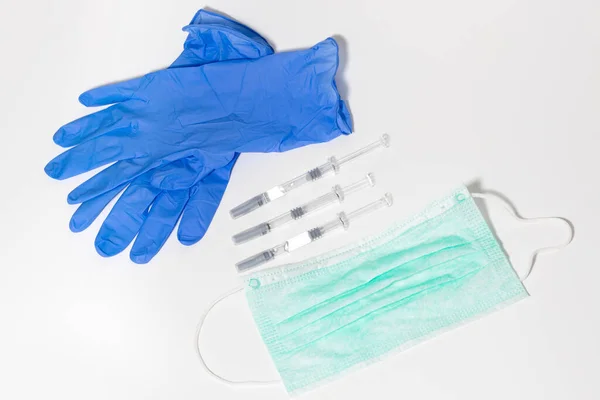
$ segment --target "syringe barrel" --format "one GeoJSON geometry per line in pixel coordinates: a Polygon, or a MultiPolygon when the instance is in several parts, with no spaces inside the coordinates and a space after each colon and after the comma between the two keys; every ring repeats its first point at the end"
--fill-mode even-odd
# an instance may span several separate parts
{"type": "Polygon", "coordinates": [[[296,212],[302,212],[302,215],[309,213],[331,204],[338,202],[339,198],[336,192],[336,186],[332,191],[317,198],[297,208],[292,210],[293,213],[296,209],[296,212]]]}
{"type": "Polygon", "coordinates": [[[287,223],[292,221],[297,218],[293,216],[291,211],[288,211],[266,222],[270,225],[271,230],[279,227],[287,223]]]}

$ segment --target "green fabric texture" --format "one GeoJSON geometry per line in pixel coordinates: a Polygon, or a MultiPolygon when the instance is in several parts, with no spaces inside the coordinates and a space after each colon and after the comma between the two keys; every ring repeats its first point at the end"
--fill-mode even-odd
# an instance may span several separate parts
{"type": "Polygon", "coordinates": [[[528,296],[526,291],[466,188],[461,187],[408,220],[396,225],[384,233],[355,245],[329,253],[308,261],[254,273],[247,278],[246,295],[252,314],[286,388],[292,394],[310,389],[350,369],[370,363],[393,351],[404,349],[442,332],[528,296]]]}

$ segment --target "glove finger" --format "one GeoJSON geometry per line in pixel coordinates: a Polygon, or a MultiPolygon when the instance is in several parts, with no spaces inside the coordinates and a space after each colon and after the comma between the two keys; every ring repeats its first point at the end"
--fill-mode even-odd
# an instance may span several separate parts
{"type": "Polygon", "coordinates": [[[178,238],[181,243],[185,245],[192,245],[199,241],[205,234],[214,216],[223,196],[230,178],[232,170],[238,157],[237,153],[232,161],[223,167],[215,170],[204,178],[191,189],[191,196],[185,208],[178,230],[178,238]]]}
{"type": "Polygon", "coordinates": [[[119,186],[128,182],[138,177],[151,168],[153,164],[144,158],[132,159],[119,161],[108,167],[81,184],[68,194],[67,201],[70,204],[76,204],[84,202],[94,198],[114,189],[119,186]]]}
{"type": "Polygon", "coordinates": [[[130,258],[134,263],[143,264],[149,262],[160,250],[174,229],[189,198],[189,190],[179,190],[177,191],[163,191],[156,199],[153,204],[147,217],[140,230],[130,253],[130,258]]]}
{"type": "Polygon", "coordinates": [[[160,190],[143,185],[130,185],[119,199],[111,211],[102,225],[95,240],[95,246],[98,253],[105,257],[113,256],[124,250],[131,242],[139,231],[148,213],[148,209],[156,197],[160,192],[160,190]]]}
{"type": "Polygon", "coordinates": [[[106,105],[121,102],[132,99],[136,99],[135,92],[148,84],[151,79],[147,75],[129,80],[105,85],[86,91],[79,96],[79,102],[88,107],[106,105]]]}
{"type": "Polygon", "coordinates": [[[136,155],[130,144],[132,140],[130,136],[131,128],[129,127],[115,130],[83,143],[68,150],[57,156],[46,165],[45,171],[50,177],[61,180],[75,176],[115,161],[132,158],[136,155]]]}
{"type": "Polygon", "coordinates": [[[97,112],[88,115],[71,122],[59,128],[52,138],[57,145],[64,147],[71,147],[91,138],[96,137],[119,128],[123,128],[129,125],[129,120],[125,118],[121,108],[113,106],[97,112]]]}
{"type": "Polygon", "coordinates": [[[144,183],[155,188],[165,190],[175,190],[188,189],[205,176],[210,171],[206,170],[191,156],[180,160],[176,160],[158,168],[157,161],[151,162],[145,158],[122,160],[108,167],[74,189],[69,195],[67,200],[69,204],[77,204],[96,197],[143,174],[144,183]]]}
{"type": "Polygon", "coordinates": [[[123,184],[109,191],[82,203],[75,212],[70,220],[69,227],[72,232],[80,232],[88,228],[106,207],[128,184],[123,184]]]}

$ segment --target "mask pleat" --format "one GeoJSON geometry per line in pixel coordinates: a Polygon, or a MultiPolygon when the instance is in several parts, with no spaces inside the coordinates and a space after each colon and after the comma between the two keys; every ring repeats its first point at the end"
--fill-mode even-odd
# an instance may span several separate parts
{"type": "Polygon", "coordinates": [[[396,266],[368,282],[341,295],[336,296],[329,302],[318,307],[313,307],[312,313],[306,313],[292,317],[276,327],[280,330],[280,342],[284,348],[293,347],[287,351],[294,351],[298,345],[304,346],[303,342],[310,343],[325,337],[331,333],[358,323],[364,318],[370,315],[376,316],[378,310],[392,309],[394,304],[400,305],[417,299],[419,295],[430,292],[442,287],[448,282],[452,282],[470,275],[482,266],[472,259],[475,250],[466,248],[464,254],[439,262],[440,258],[444,257],[444,251],[437,252],[424,258],[430,259],[421,264],[422,258],[417,259],[405,264],[396,266]],[[427,267],[416,272],[410,270],[418,261],[420,266],[427,265],[427,267]]]}

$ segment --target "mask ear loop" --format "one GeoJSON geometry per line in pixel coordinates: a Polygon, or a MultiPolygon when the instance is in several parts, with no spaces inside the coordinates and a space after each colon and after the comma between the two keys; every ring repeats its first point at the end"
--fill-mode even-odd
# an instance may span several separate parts
{"type": "Polygon", "coordinates": [[[196,351],[201,364],[204,369],[210,376],[219,381],[228,385],[243,386],[255,387],[258,386],[269,386],[281,383],[281,381],[277,380],[264,381],[258,380],[245,380],[239,381],[227,379],[213,371],[207,364],[202,355],[200,347],[200,337],[205,320],[214,307],[227,298],[243,290],[243,287],[240,286],[220,296],[212,302],[205,312],[203,313],[197,326],[195,338],[196,340],[196,351]]]}
{"type": "Polygon", "coordinates": [[[523,282],[529,277],[539,254],[561,250],[570,244],[574,237],[574,229],[570,222],[564,218],[560,217],[548,217],[526,218],[521,217],[509,203],[496,194],[486,193],[471,193],[472,197],[487,200],[492,200],[502,205],[504,209],[508,211],[511,216],[517,221],[528,224],[535,224],[543,221],[552,220],[557,220],[562,222],[569,230],[570,234],[566,241],[557,245],[540,248],[531,253],[528,264],[529,264],[528,269],[523,277],[519,276],[519,279],[523,282]]]}

